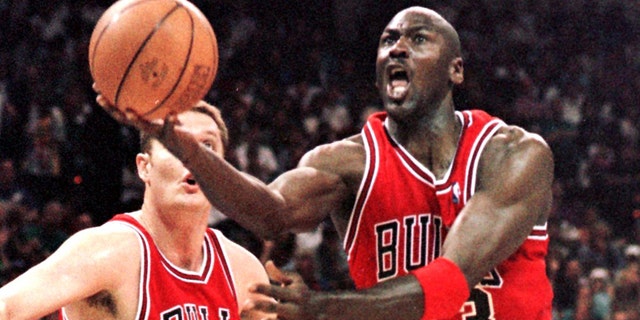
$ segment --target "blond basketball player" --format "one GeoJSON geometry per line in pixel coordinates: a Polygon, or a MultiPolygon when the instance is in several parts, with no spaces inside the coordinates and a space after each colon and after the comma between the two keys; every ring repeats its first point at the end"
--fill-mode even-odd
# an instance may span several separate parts
{"type": "MultiPolygon", "coordinates": [[[[80,231],[71,237],[50,257],[0,289],[0,319],[36,319],[60,310],[60,318],[73,320],[88,319],[216,319],[224,320],[239,319],[244,302],[253,296],[248,291],[248,285],[253,282],[268,283],[267,274],[259,261],[250,253],[206,225],[211,206],[190,172],[159,141],[144,134],[141,138],[141,152],[136,157],[138,175],[145,185],[144,201],[141,209],[135,212],[120,214],[101,226],[80,231]]],[[[181,126],[196,137],[201,144],[222,156],[227,139],[226,127],[218,110],[201,101],[195,108],[178,115],[181,126]]],[[[243,314],[243,318],[264,318],[264,313],[243,314]]]]}

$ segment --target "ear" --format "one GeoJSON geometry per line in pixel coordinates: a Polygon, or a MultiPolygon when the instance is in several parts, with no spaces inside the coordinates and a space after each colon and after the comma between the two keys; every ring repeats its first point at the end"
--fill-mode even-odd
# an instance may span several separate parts
{"type": "Polygon", "coordinates": [[[136,164],[138,175],[141,180],[146,183],[149,179],[148,177],[151,164],[150,161],[150,155],[147,153],[138,153],[136,157],[136,164]]]}
{"type": "Polygon", "coordinates": [[[458,85],[462,83],[464,80],[464,73],[463,60],[461,57],[457,57],[452,60],[450,67],[450,79],[454,85],[458,85]]]}

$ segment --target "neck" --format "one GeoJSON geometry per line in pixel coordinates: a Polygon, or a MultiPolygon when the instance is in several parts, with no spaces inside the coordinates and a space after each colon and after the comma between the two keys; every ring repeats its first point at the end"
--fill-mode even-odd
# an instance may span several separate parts
{"type": "Polygon", "coordinates": [[[182,268],[193,271],[199,270],[203,257],[203,241],[207,226],[208,212],[201,212],[197,215],[191,214],[184,214],[190,210],[185,210],[181,212],[170,212],[153,210],[150,206],[145,203],[142,209],[134,215],[151,235],[156,245],[166,258],[174,264],[182,268]]]}
{"type": "Polygon", "coordinates": [[[437,178],[441,178],[449,167],[456,152],[461,128],[461,124],[452,108],[450,109],[438,109],[434,113],[426,115],[422,118],[410,123],[400,122],[394,121],[391,117],[387,118],[387,127],[390,135],[421,163],[435,174],[437,178]]]}

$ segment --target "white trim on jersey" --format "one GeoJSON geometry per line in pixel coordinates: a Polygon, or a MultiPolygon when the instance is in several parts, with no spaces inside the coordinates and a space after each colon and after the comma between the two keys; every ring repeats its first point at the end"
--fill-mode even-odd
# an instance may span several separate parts
{"type": "MultiPolygon", "coordinates": [[[[470,185],[464,187],[462,191],[463,203],[466,203],[474,194],[476,186],[477,170],[483,150],[488,142],[498,129],[505,126],[504,122],[498,119],[495,119],[486,123],[474,142],[470,151],[466,167],[467,179],[466,183],[470,185]],[[467,193],[468,190],[470,194],[467,193]]],[[[468,118],[471,118],[470,113],[468,118]]],[[[472,123],[470,119],[470,124],[472,123]]]]}
{"type": "Polygon", "coordinates": [[[529,240],[538,240],[538,241],[542,240],[543,241],[548,239],[549,235],[547,231],[548,223],[546,221],[544,225],[535,225],[533,228],[532,234],[531,234],[526,238],[529,240]],[[543,235],[538,235],[537,233],[543,233],[543,235]]]}
{"type": "Polygon", "coordinates": [[[216,264],[213,246],[209,237],[205,236],[204,239],[207,244],[203,243],[203,259],[199,271],[191,271],[178,266],[173,263],[158,249],[159,254],[161,255],[163,264],[168,264],[171,268],[164,267],[168,272],[176,278],[182,281],[190,283],[207,284],[213,272],[213,267],[208,268],[208,272],[206,273],[209,262],[212,266],[216,264]],[[191,275],[195,278],[202,278],[200,279],[189,279],[175,273],[174,270],[178,271],[186,275],[191,275]]]}
{"type": "Polygon", "coordinates": [[[371,142],[372,142],[375,150],[370,150],[369,145],[369,141],[366,134],[361,134],[366,156],[365,161],[364,176],[363,176],[357,193],[352,211],[349,220],[343,242],[343,249],[344,247],[348,259],[350,259],[354,241],[347,243],[351,238],[355,238],[359,231],[360,220],[363,207],[357,206],[361,199],[363,204],[366,204],[375,183],[379,167],[380,156],[379,147],[375,138],[374,130],[371,127],[370,123],[367,122],[365,129],[374,137],[371,142]],[[367,176],[370,170],[371,157],[372,151],[375,156],[375,163],[371,177],[367,176]],[[371,181],[371,184],[368,189],[364,191],[367,181],[371,181]],[[358,221],[353,221],[357,215],[358,221]],[[354,235],[353,237],[349,237],[350,233],[354,235]],[[355,213],[359,210],[358,214],[355,213]]]}
{"type": "Polygon", "coordinates": [[[107,223],[119,224],[134,231],[138,237],[138,240],[140,244],[140,267],[138,303],[135,319],[148,319],[151,306],[150,303],[151,300],[149,287],[151,267],[151,256],[149,244],[141,230],[139,230],[136,226],[124,221],[110,221],[107,223]],[[146,301],[145,314],[141,315],[143,309],[143,305],[146,301]]]}
{"type": "MultiPolygon", "coordinates": [[[[219,268],[220,266],[226,275],[225,279],[237,302],[238,299],[236,290],[237,286],[235,284],[237,283],[232,270],[231,269],[232,267],[227,250],[220,239],[223,238],[227,239],[221,231],[216,229],[210,228],[213,232],[215,237],[217,237],[216,241],[217,241],[220,246],[220,253],[226,263],[227,269],[222,265],[222,261],[220,261],[219,268]]],[[[238,307],[242,308],[241,302],[238,300],[238,307]]],[[[252,256],[254,255],[247,250],[246,252],[252,256]]],[[[245,250],[245,248],[240,246],[240,249],[245,250]]],[[[216,266],[214,265],[212,272],[216,266]]],[[[216,248],[212,248],[213,251],[216,248]]]]}

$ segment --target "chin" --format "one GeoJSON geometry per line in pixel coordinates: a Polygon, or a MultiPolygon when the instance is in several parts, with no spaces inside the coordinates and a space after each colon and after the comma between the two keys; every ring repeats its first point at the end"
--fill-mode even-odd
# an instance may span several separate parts
{"type": "Polygon", "coordinates": [[[197,208],[209,206],[209,203],[205,196],[200,193],[201,194],[187,194],[176,199],[175,202],[180,205],[186,207],[197,209],[197,208]]]}
{"type": "Polygon", "coordinates": [[[410,120],[414,117],[415,113],[415,105],[410,103],[406,101],[388,101],[385,105],[385,109],[391,119],[398,121],[405,121],[410,120]]]}

